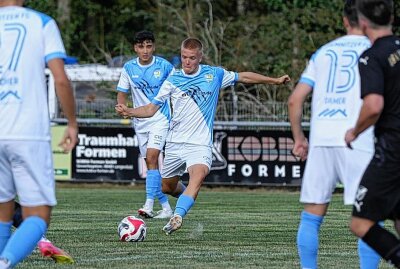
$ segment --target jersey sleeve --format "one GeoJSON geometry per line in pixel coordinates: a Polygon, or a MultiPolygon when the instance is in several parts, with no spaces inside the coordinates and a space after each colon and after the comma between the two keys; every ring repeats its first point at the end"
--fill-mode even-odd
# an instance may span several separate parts
{"type": "Polygon", "coordinates": [[[306,68],[303,72],[299,80],[299,83],[304,83],[308,85],[313,88],[314,88],[314,86],[316,78],[316,74],[315,61],[316,53],[314,53],[311,58],[306,68]]]}
{"type": "Polygon", "coordinates": [[[359,68],[361,83],[361,97],[363,98],[367,95],[373,93],[383,95],[384,87],[384,78],[383,69],[378,60],[374,55],[370,55],[367,50],[360,58],[358,66],[359,68]]]}
{"type": "Polygon", "coordinates": [[[222,69],[223,70],[223,74],[221,88],[224,88],[232,85],[236,83],[238,79],[238,74],[237,72],[229,71],[222,69]]]}
{"type": "Polygon", "coordinates": [[[119,81],[117,87],[117,91],[123,92],[128,94],[130,87],[129,75],[127,73],[125,68],[124,67],[121,73],[119,81]]]}
{"type": "Polygon", "coordinates": [[[170,97],[172,92],[175,87],[174,86],[170,81],[166,80],[167,81],[164,81],[158,93],[153,99],[151,102],[156,105],[158,106],[162,106],[170,97]]]}
{"type": "Polygon", "coordinates": [[[44,42],[44,44],[45,60],[47,64],[51,59],[59,58],[64,59],[66,58],[66,54],[65,50],[59,29],[56,23],[53,19],[50,19],[44,26],[43,30],[44,42]]]}

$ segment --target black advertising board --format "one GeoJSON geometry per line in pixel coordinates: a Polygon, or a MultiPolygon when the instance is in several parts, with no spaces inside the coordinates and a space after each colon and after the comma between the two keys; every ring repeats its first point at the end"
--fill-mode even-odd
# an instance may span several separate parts
{"type": "MultiPolygon", "coordinates": [[[[213,156],[213,161],[210,173],[205,180],[205,184],[236,185],[300,185],[304,169],[304,163],[297,160],[291,152],[293,144],[290,131],[250,131],[216,130],[214,134],[214,141],[212,150],[213,156]]],[[[139,157],[139,151],[134,131],[130,128],[112,128],[82,127],[79,131],[79,142],[72,155],[72,166],[73,178],[77,180],[110,181],[145,181],[146,170],[143,159],[139,157]]],[[[186,182],[189,175],[185,174],[182,179],[186,182]]]]}
{"type": "Polygon", "coordinates": [[[134,136],[134,132],[132,128],[108,128],[86,127],[80,127],[78,137],[78,144],[72,153],[72,175],[74,179],[87,181],[90,180],[96,181],[131,180],[139,177],[138,173],[139,169],[137,140],[134,136]]]}
{"type": "Polygon", "coordinates": [[[213,155],[213,163],[210,173],[204,181],[211,184],[258,185],[291,185],[300,186],[305,163],[298,161],[292,153],[293,141],[290,131],[227,131],[219,130],[214,132],[213,155]]]}

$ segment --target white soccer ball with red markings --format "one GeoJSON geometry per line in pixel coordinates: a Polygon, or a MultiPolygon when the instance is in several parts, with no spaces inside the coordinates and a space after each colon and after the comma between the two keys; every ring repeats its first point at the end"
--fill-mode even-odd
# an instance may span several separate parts
{"type": "Polygon", "coordinates": [[[121,221],[118,226],[118,232],[120,240],[120,241],[133,242],[139,242],[144,240],[146,236],[147,228],[145,222],[141,219],[134,216],[128,216],[121,220],[121,221]]]}

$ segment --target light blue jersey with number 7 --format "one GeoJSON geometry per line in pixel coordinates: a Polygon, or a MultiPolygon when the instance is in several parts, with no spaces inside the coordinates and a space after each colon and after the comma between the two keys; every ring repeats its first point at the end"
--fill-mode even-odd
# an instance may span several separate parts
{"type": "Polygon", "coordinates": [[[50,129],[47,96],[47,90],[44,71],[46,63],[52,59],[66,57],[65,51],[58,27],[52,18],[42,13],[30,9],[14,6],[0,7],[0,131],[0,139],[25,140],[50,140],[50,129]]]}

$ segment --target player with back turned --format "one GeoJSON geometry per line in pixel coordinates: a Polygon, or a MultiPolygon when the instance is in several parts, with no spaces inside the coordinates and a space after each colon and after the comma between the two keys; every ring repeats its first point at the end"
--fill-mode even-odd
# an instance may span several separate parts
{"type": "MultiPolygon", "coordinates": [[[[339,180],[344,184],[344,203],[351,206],[354,202],[358,184],[367,165],[373,155],[373,134],[371,128],[355,142],[353,151],[349,150],[343,140],[343,136],[348,128],[354,124],[362,103],[360,96],[360,80],[357,68],[357,60],[363,51],[370,47],[370,42],[363,34],[358,24],[357,13],[354,0],[346,0],[344,6],[343,21],[347,34],[327,43],[314,53],[289,99],[289,115],[294,141],[293,153],[303,160],[307,160],[301,188],[300,202],[304,203],[304,209],[301,214],[297,237],[297,245],[302,268],[317,268],[320,229],[328,208],[334,190],[339,180]],[[304,102],[310,93],[312,93],[312,112],[310,126],[310,146],[300,126],[304,102]]],[[[362,241],[359,240],[360,267],[364,269],[377,268],[380,259],[378,255],[362,241]]]]}
{"type": "Polygon", "coordinates": [[[368,127],[375,125],[375,153],[364,174],[359,186],[353,209],[352,218],[350,226],[353,233],[363,240],[374,249],[386,260],[400,269],[400,242],[399,237],[376,223],[390,218],[395,221],[397,233],[400,232],[400,103],[400,38],[393,35],[391,23],[393,19],[393,0],[357,0],[357,7],[360,27],[372,43],[372,47],[362,54],[358,63],[361,79],[361,96],[363,100],[363,104],[354,128],[349,129],[345,136],[345,141],[349,147],[353,148],[355,139],[363,134],[368,127]]]}
{"type": "Polygon", "coordinates": [[[71,151],[76,144],[78,129],[75,114],[75,102],[71,86],[64,69],[65,50],[58,27],[52,18],[42,13],[22,7],[24,0],[0,0],[0,96],[0,158],[0,269],[13,268],[30,254],[45,233],[50,222],[52,207],[56,205],[55,184],[52,156],[49,111],[47,101],[47,89],[45,75],[45,66],[48,66],[54,77],[57,95],[68,121],[68,125],[60,144],[66,151],[71,151]],[[13,233],[11,229],[16,197],[22,207],[23,222],[13,233]]]}

